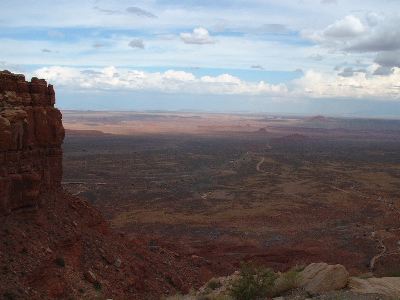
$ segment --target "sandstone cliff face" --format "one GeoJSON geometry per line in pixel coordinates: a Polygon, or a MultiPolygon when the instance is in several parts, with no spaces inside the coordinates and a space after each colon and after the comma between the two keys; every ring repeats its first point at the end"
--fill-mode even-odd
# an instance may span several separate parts
{"type": "Polygon", "coordinates": [[[36,207],[41,205],[39,199],[43,199],[40,195],[46,193],[47,198],[55,193],[61,187],[62,169],[62,151],[61,147],[64,137],[64,129],[62,125],[60,110],[54,108],[55,100],[55,93],[52,85],[47,85],[46,81],[35,78],[30,82],[26,81],[24,76],[11,73],[7,71],[0,71],[0,214],[7,214],[15,210],[25,207],[36,207]]]}

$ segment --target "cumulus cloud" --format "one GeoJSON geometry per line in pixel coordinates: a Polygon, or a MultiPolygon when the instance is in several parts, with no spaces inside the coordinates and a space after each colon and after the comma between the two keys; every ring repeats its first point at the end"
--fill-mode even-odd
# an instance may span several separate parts
{"type": "Polygon", "coordinates": [[[360,18],[353,15],[349,15],[344,18],[333,23],[321,31],[311,32],[303,32],[304,36],[324,46],[325,46],[348,52],[375,52],[400,50],[400,17],[389,17],[370,12],[364,16],[364,23],[360,18]]]}
{"type": "MultiPolygon", "coordinates": [[[[372,52],[387,51],[400,50],[400,27],[387,29],[380,28],[376,30],[369,35],[361,39],[356,41],[349,46],[344,49],[348,51],[361,52],[372,52]]],[[[398,25],[400,26],[400,21],[398,25]]]]}
{"type": "Polygon", "coordinates": [[[138,7],[128,7],[126,10],[127,12],[141,17],[156,18],[157,18],[157,16],[150,12],[145,10],[138,7]]]}
{"type": "Polygon", "coordinates": [[[82,70],[66,67],[54,66],[52,67],[45,67],[37,70],[34,75],[46,79],[52,83],[70,88],[75,88],[97,90],[131,90],[154,91],[169,93],[177,92],[182,93],[207,94],[228,95],[256,95],[285,96],[288,92],[287,86],[281,84],[275,85],[267,83],[263,81],[255,82],[247,82],[229,74],[222,74],[218,76],[207,76],[197,77],[192,73],[183,71],[169,70],[165,72],[145,72],[137,70],[119,70],[114,67],[109,67],[101,69],[95,70],[86,69],[82,70]]]}
{"type": "MultiPolygon", "coordinates": [[[[400,100],[400,69],[396,68],[390,75],[385,77],[379,76],[369,76],[369,74],[362,72],[353,72],[353,75],[345,77],[333,74],[327,74],[310,70],[306,72],[302,78],[293,81],[294,94],[303,95],[307,95],[312,98],[355,98],[364,99],[387,100],[400,100]]],[[[373,66],[370,68],[380,68],[377,66],[373,66]]]]}
{"type": "Polygon", "coordinates": [[[353,45],[354,42],[357,41],[367,33],[368,29],[362,22],[360,19],[353,15],[349,15],[329,25],[322,30],[314,31],[302,31],[303,37],[323,46],[329,48],[342,51],[343,49],[348,48],[353,45]]]}
{"type": "Polygon", "coordinates": [[[145,46],[143,40],[139,39],[134,39],[130,41],[128,45],[133,48],[145,49],[144,48],[145,46]]]}
{"type": "Polygon", "coordinates": [[[312,70],[304,72],[302,77],[285,84],[270,84],[264,81],[253,82],[245,81],[229,74],[223,74],[216,76],[196,76],[192,73],[183,71],[171,70],[164,72],[147,72],[136,70],[117,69],[113,66],[101,69],[83,69],[55,66],[38,69],[33,75],[45,79],[59,87],[63,86],[76,89],[103,90],[152,91],[167,93],[178,93],[224,95],[246,95],[272,97],[286,99],[309,98],[344,98],[348,99],[352,98],[382,100],[400,100],[400,68],[393,68],[392,72],[386,76],[370,76],[374,72],[379,72],[379,65],[373,65],[369,70],[361,69],[345,68],[338,74],[323,73],[312,70]]]}
{"type": "Polygon", "coordinates": [[[324,37],[344,38],[351,38],[359,36],[365,32],[365,28],[360,19],[352,15],[349,15],[344,18],[335,22],[336,23],[329,25],[323,32],[324,37]]]}
{"type": "Polygon", "coordinates": [[[206,29],[202,27],[198,27],[193,30],[194,31],[189,33],[189,32],[182,33],[181,32],[180,37],[184,43],[189,44],[200,44],[198,45],[207,44],[214,44],[215,40],[211,37],[207,29],[206,29]]]}
{"type": "MultiPolygon", "coordinates": [[[[398,58],[400,54],[400,17],[390,17],[372,12],[364,14],[363,21],[354,15],[350,15],[327,26],[324,30],[313,32],[303,32],[303,35],[324,47],[330,48],[330,51],[338,51],[342,53],[351,54],[372,53],[376,55],[375,62],[378,66],[371,75],[388,75],[392,74],[392,67],[400,67],[400,59],[398,58]]],[[[353,72],[341,72],[342,76],[351,76],[353,72]]]]}

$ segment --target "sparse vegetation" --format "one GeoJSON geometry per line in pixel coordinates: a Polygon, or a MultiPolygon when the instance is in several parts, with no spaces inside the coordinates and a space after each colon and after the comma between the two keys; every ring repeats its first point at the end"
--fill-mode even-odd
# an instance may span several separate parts
{"type": "Polygon", "coordinates": [[[274,286],[277,275],[271,269],[267,269],[262,267],[256,267],[250,264],[243,264],[241,268],[241,276],[233,283],[230,291],[233,298],[237,300],[253,300],[262,298],[268,296],[272,296],[274,291],[274,286]]]}
{"type": "Polygon", "coordinates": [[[390,272],[388,276],[391,277],[400,277],[400,270],[396,270],[398,271],[394,271],[390,272]]]}
{"type": "Polygon", "coordinates": [[[97,283],[96,281],[93,285],[94,287],[97,291],[101,291],[102,289],[102,284],[101,283],[97,281],[97,283]]]}
{"type": "Polygon", "coordinates": [[[274,292],[275,295],[279,295],[283,293],[291,290],[296,288],[298,284],[300,271],[299,272],[296,268],[292,268],[292,269],[284,273],[280,276],[278,280],[275,281],[274,292]]]}
{"type": "Polygon", "coordinates": [[[57,257],[55,260],[56,265],[58,265],[60,267],[64,268],[65,266],[65,261],[63,257],[57,257]]]}
{"type": "Polygon", "coordinates": [[[207,285],[207,286],[210,290],[214,290],[220,287],[221,287],[221,283],[220,281],[216,279],[213,279],[209,281],[207,285]]]}
{"type": "Polygon", "coordinates": [[[166,297],[168,298],[163,298],[163,300],[183,300],[185,299],[185,295],[184,297],[183,295],[178,293],[178,294],[172,296],[166,297]]]}

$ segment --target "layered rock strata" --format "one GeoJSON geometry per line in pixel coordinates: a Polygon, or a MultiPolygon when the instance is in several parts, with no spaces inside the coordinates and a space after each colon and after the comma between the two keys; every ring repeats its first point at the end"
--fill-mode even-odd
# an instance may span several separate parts
{"type": "Polygon", "coordinates": [[[13,211],[23,208],[30,207],[34,208],[40,206],[41,195],[46,193],[46,200],[52,197],[61,186],[62,170],[62,151],[61,147],[64,137],[64,130],[60,111],[54,107],[55,101],[55,93],[52,85],[48,85],[44,79],[32,78],[31,82],[26,81],[23,75],[13,74],[7,71],[0,71],[0,214],[8,214],[13,211]]]}

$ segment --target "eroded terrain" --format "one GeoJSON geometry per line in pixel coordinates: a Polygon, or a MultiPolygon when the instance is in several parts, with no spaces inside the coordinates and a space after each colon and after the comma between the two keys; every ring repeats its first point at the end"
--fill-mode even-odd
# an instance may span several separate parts
{"type": "Polygon", "coordinates": [[[233,271],[241,260],[259,261],[275,268],[284,269],[295,264],[321,261],[344,264],[351,272],[366,272],[370,270],[382,275],[399,274],[400,250],[400,122],[385,120],[359,120],[326,118],[272,117],[257,115],[182,114],[164,113],[101,113],[63,112],[67,134],[64,146],[64,188],[84,197],[100,208],[114,227],[132,236],[148,238],[149,248],[157,250],[160,245],[166,245],[193,260],[205,260],[223,272],[233,271]]]}

